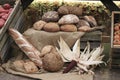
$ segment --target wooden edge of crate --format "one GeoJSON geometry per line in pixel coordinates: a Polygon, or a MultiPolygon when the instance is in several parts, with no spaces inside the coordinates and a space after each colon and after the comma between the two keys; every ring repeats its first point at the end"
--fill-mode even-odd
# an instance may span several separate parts
{"type": "MultiPolygon", "coordinates": [[[[7,55],[3,53],[9,53],[10,45],[14,42],[12,41],[14,40],[9,37],[6,42],[4,46],[3,46],[1,51],[0,52],[0,58],[4,63],[6,56],[7,58],[7,55]]],[[[22,30],[23,27],[17,27],[19,26],[23,26],[24,24],[22,23],[26,20],[22,20],[24,19],[24,14],[22,13],[19,18],[18,21],[17,21],[15,26],[14,27],[15,29],[22,30]]]]}
{"type": "Polygon", "coordinates": [[[120,45],[113,45],[113,48],[120,48],[120,45]]]}
{"type": "Polygon", "coordinates": [[[6,21],[4,25],[0,30],[0,41],[8,28],[10,23],[11,23],[12,19],[15,15],[16,13],[14,12],[16,12],[20,9],[18,9],[20,5],[21,5],[20,0],[17,0],[15,3],[15,5],[11,13],[6,21]]]}

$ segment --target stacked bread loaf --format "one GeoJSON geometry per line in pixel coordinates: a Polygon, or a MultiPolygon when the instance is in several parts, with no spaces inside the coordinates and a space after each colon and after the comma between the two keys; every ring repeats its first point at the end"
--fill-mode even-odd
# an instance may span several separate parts
{"type": "Polygon", "coordinates": [[[69,32],[82,31],[86,31],[90,29],[92,27],[97,26],[97,23],[94,17],[92,16],[85,15],[84,17],[82,14],[82,8],[73,6],[63,6],[59,7],[57,11],[49,11],[43,14],[42,19],[38,21],[33,24],[33,28],[37,30],[42,30],[50,32],[55,32],[62,31],[69,32]]]}

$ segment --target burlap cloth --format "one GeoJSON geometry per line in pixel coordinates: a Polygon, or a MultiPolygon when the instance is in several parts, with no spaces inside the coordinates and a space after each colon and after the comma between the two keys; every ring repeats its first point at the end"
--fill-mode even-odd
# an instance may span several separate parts
{"type": "Polygon", "coordinates": [[[35,30],[31,28],[31,29],[26,30],[23,34],[40,52],[41,50],[41,48],[46,45],[53,45],[59,47],[58,44],[58,42],[57,42],[60,38],[60,36],[63,38],[70,48],[71,47],[72,47],[78,38],[80,38],[86,33],[84,32],[61,32],[63,31],[55,32],[51,32],[41,31],[35,30]]]}
{"type": "MultiPolygon", "coordinates": [[[[85,34],[84,32],[52,32],[38,31],[31,28],[31,29],[26,30],[24,33],[23,33],[26,38],[40,51],[41,51],[41,48],[46,45],[54,45],[58,47],[59,47],[57,42],[60,38],[60,36],[65,40],[67,44],[71,47],[73,46],[76,40],[85,34]]],[[[24,76],[37,79],[48,80],[93,80],[93,75],[89,74],[86,74],[78,75],[78,72],[70,72],[72,73],[63,74],[62,71],[56,72],[50,73],[52,72],[43,72],[43,73],[41,72],[33,74],[27,74],[22,72],[18,72],[12,69],[10,64],[11,64],[12,61],[9,60],[7,63],[3,64],[4,69],[9,73],[13,74],[18,75],[24,76]]]]}
{"type": "Polygon", "coordinates": [[[72,72],[64,74],[63,75],[62,71],[56,72],[51,73],[53,72],[42,72],[44,73],[40,72],[33,74],[29,74],[21,72],[18,72],[12,69],[11,66],[11,61],[8,61],[8,62],[2,65],[7,72],[12,74],[17,75],[28,77],[36,79],[49,80],[93,80],[93,75],[91,74],[83,74],[79,75],[78,72],[72,72]]]}

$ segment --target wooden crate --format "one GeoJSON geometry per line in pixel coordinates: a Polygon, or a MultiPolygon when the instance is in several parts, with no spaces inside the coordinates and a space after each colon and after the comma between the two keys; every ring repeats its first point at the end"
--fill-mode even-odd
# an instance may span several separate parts
{"type": "Polygon", "coordinates": [[[111,61],[110,64],[110,68],[120,68],[120,49],[118,48],[112,48],[111,51],[110,57],[111,61]]]}
{"type": "Polygon", "coordinates": [[[114,25],[115,23],[119,23],[120,21],[120,11],[114,11],[112,12],[111,25],[111,46],[110,59],[111,60],[110,65],[111,68],[120,68],[120,45],[115,45],[113,44],[114,38],[114,25]]]}
{"type": "Polygon", "coordinates": [[[15,2],[13,10],[6,22],[2,29],[0,31],[0,57],[2,61],[4,61],[7,55],[11,53],[9,53],[10,45],[11,45],[13,41],[10,37],[7,31],[8,28],[11,27],[15,28],[16,29],[21,32],[24,25],[25,19],[25,18],[21,4],[21,1],[20,0],[16,0],[16,2],[15,2]]]}

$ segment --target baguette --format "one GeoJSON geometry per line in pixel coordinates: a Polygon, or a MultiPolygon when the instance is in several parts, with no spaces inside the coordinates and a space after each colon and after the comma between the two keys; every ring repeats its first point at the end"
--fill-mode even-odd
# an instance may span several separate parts
{"type": "Polygon", "coordinates": [[[20,33],[16,30],[12,28],[9,28],[9,33],[12,37],[13,39],[20,48],[28,57],[30,59],[40,68],[42,67],[42,61],[40,57],[39,58],[40,53],[27,39],[20,33]]]}

